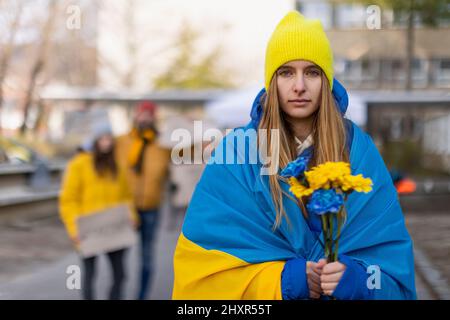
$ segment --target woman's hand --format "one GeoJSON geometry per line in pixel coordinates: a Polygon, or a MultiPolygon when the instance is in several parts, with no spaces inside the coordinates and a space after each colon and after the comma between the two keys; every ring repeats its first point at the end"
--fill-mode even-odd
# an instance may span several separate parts
{"type": "Polygon", "coordinates": [[[322,269],[326,263],[326,259],[322,259],[317,262],[318,263],[311,261],[307,261],[306,266],[306,271],[309,290],[310,298],[315,299],[319,299],[322,292],[321,283],[321,279],[322,269]]]}
{"type": "Polygon", "coordinates": [[[331,296],[336,288],[346,269],[346,266],[338,261],[329,263],[323,266],[320,278],[321,288],[324,294],[331,296]]]}
{"type": "Polygon", "coordinates": [[[72,243],[74,247],[78,250],[80,246],[80,240],[78,235],[77,235],[70,237],[72,243]]]}
{"type": "Polygon", "coordinates": [[[134,231],[138,231],[140,226],[139,220],[138,222],[135,218],[134,220],[133,217],[129,217],[129,222],[134,231]]]}

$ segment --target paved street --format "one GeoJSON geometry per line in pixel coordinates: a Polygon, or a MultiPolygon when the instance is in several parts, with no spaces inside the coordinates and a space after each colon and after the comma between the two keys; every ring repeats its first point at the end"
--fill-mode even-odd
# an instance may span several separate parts
{"type": "MultiPolygon", "coordinates": [[[[27,230],[27,242],[17,242],[8,249],[1,249],[0,254],[2,265],[0,272],[0,299],[80,299],[80,290],[70,290],[66,288],[66,280],[68,276],[66,272],[68,266],[79,265],[79,258],[72,249],[66,237],[64,229],[56,218],[49,221],[39,223],[32,227],[33,231],[27,230]],[[13,249],[18,254],[12,254],[13,249]],[[39,238],[37,247],[35,242],[39,238]],[[23,245],[22,255],[20,250],[23,245]]],[[[159,229],[156,246],[157,262],[153,288],[149,299],[170,299],[173,279],[172,257],[181,225],[180,220],[173,230],[169,230],[169,218],[165,209],[159,229]]],[[[135,246],[128,252],[127,267],[127,279],[125,293],[125,299],[135,299],[138,277],[138,251],[135,246]]],[[[97,277],[96,290],[97,298],[104,300],[107,296],[109,281],[109,266],[106,257],[101,257],[98,270],[107,272],[98,272],[97,277]]],[[[24,231],[11,230],[7,232],[0,232],[0,243],[6,243],[5,240],[18,240],[23,237],[24,231]]]]}

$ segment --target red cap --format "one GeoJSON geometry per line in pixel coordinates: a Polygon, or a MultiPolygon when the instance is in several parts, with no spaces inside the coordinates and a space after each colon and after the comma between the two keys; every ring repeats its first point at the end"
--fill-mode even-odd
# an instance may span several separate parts
{"type": "Polygon", "coordinates": [[[149,112],[153,115],[154,115],[157,108],[157,106],[153,103],[150,101],[142,101],[138,106],[136,111],[136,115],[138,115],[144,112],[149,112]]]}

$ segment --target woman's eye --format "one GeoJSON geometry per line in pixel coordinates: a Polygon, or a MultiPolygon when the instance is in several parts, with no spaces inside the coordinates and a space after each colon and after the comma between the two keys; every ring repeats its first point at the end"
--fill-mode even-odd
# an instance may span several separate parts
{"type": "Polygon", "coordinates": [[[320,72],[317,70],[313,69],[311,70],[307,70],[306,73],[307,76],[311,76],[315,77],[320,75],[320,72]]]}
{"type": "Polygon", "coordinates": [[[278,74],[283,77],[288,77],[292,75],[292,71],[288,70],[280,70],[278,74]]]}

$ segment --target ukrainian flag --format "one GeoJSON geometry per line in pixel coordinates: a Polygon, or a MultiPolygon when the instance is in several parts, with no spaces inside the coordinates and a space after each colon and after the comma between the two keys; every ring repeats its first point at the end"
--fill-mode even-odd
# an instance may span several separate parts
{"type": "MultiPolygon", "coordinates": [[[[235,138],[248,133],[255,126],[251,124],[236,130],[224,138],[209,161],[197,186],[187,212],[174,256],[174,280],[173,299],[282,299],[281,286],[281,275],[286,261],[300,256],[311,261],[317,261],[325,255],[317,235],[311,230],[296,203],[285,196],[283,200],[284,207],[289,218],[289,223],[284,219],[280,227],[274,231],[275,212],[269,188],[267,176],[261,175],[261,163],[252,164],[245,161],[250,153],[256,149],[256,145],[247,142],[244,147],[237,144],[235,138]],[[227,155],[235,157],[236,164],[219,164],[227,155]]],[[[381,289],[374,291],[374,299],[415,299],[413,248],[411,239],[405,226],[402,212],[394,186],[382,158],[370,137],[350,121],[352,133],[350,160],[353,175],[360,173],[373,180],[373,190],[369,193],[352,193],[346,203],[347,219],[343,228],[339,246],[340,254],[348,255],[364,266],[377,265],[381,271],[381,289]]],[[[288,193],[289,186],[282,182],[282,188],[288,193]]]]}

